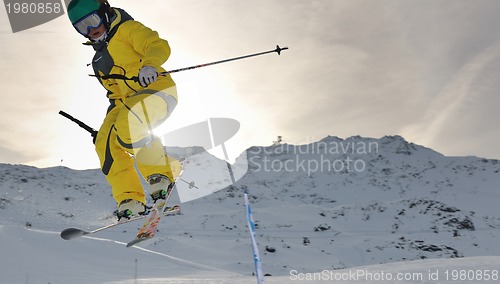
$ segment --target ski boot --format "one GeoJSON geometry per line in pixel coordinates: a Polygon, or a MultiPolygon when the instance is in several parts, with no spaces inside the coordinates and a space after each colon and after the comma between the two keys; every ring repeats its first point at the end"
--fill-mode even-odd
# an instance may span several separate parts
{"type": "Polygon", "coordinates": [[[126,199],[121,202],[118,207],[118,210],[116,214],[118,218],[118,222],[119,221],[123,218],[129,219],[136,216],[143,215],[147,214],[146,205],[141,202],[136,200],[130,199],[126,199]]]}
{"type": "Polygon", "coordinates": [[[165,205],[169,198],[171,194],[173,189],[174,183],[171,182],[169,178],[163,175],[159,174],[154,174],[148,177],[148,182],[150,186],[151,197],[156,207],[161,210],[165,205]]]}

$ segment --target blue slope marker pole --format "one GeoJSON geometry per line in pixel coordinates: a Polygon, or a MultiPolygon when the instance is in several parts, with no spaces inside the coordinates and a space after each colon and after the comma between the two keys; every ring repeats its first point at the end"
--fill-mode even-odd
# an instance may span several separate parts
{"type": "MultiPolygon", "coordinates": [[[[246,189],[244,192],[244,198],[246,213],[248,227],[250,232],[253,254],[255,268],[255,272],[258,284],[264,284],[264,274],[262,268],[262,263],[260,259],[258,248],[256,240],[255,223],[252,214],[248,197],[248,192],[246,189]]],[[[226,161],[229,173],[231,177],[233,185],[236,182],[234,176],[231,165],[227,162],[228,158],[227,150],[226,149],[224,143],[221,144],[226,161]]]]}
{"type": "Polygon", "coordinates": [[[255,269],[256,273],[257,281],[258,284],[263,284],[264,282],[264,276],[263,272],[260,258],[257,244],[256,240],[255,225],[251,211],[250,204],[249,205],[248,194],[245,190],[244,195],[246,212],[248,225],[250,232],[252,244],[253,253],[255,269]]]}

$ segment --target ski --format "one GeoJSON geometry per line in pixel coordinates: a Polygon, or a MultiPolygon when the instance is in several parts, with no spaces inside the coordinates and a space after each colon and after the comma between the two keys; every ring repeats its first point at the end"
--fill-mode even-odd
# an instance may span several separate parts
{"type": "Polygon", "coordinates": [[[127,243],[126,247],[130,247],[135,245],[143,241],[153,238],[155,234],[158,225],[161,218],[161,216],[158,211],[157,208],[154,208],[151,213],[150,216],[145,222],[139,231],[139,233],[137,234],[135,239],[127,243]]]}
{"type": "Polygon", "coordinates": [[[148,239],[152,238],[156,232],[157,227],[162,215],[174,215],[180,213],[180,206],[177,204],[173,206],[168,206],[167,203],[173,191],[176,187],[176,182],[180,179],[185,167],[188,163],[188,160],[184,159],[180,159],[179,161],[182,167],[180,172],[173,183],[166,189],[165,201],[153,205],[147,214],[139,216],[135,216],[130,218],[124,218],[115,223],[104,226],[91,231],[88,231],[76,228],[67,228],[60,233],[61,238],[65,240],[71,240],[112,228],[124,224],[145,219],[144,223],[139,230],[135,239],[128,243],[127,248],[148,239]]]}
{"type": "MultiPolygon", "coordinates": [[[[114,223],[98,228],[94,230],[88,231],[76,228],[68,228],[64,230],[60,233],[61,238],[65,240],[70,240],[82,237],[83,236],[89,235],[124,224],[140,220],[147,218],[151,214],[151,210],[150,213],[146,215],[137,216],[129,219],[124,219],[116,223],[114,223]]],[[[180,205],[175,205],[169,208],[161,214],[166,216],[179,214],[181,209],[180,205]]]]}
{"type": "Polygon", "coordinates": [[[125,246],[130,247],[139,243],[146,240],[153,238],[156,232],[161,216],[160,212],[168,211],[167,205],[173,191],[176,187],[176,183],[174,181],[167,189],[165,201],[154,205],[147,218],[137,234],[134,240],[131,241],[125,246]]]}

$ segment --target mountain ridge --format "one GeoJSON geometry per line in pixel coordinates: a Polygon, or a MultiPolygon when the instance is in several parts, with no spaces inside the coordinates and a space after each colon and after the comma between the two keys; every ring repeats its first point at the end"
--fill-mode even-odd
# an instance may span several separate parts
{"type": "MultiPolygon", "coordinates": [[[[244,215],[242,194],[244,190],[249,191],[257,227],[257,240],[261,249],[265,272],[275,275],[286,275],[291,268],[304,272],[428,258],[453,258],[469,256],[499,255],[500,251],[495,244],[500,236],[500,221],[496,208],[500,195],[496,192],[500,179],[500,162],[496,160],[473,157],[447,157],[431,149],[408,142],[401,136],[386,136],[378,139],[355,136],[344,139],[330,135],[318,141],[302,145],[282,144],[262,147],[252,146],[238,158],[239,163],[247,162],[247,171],[237,182],[210,195],[182,204],[184,215],[169,218],[162,226],[156,238],[144,246],[174,256],[181,256],[188,250],[196,251],[200,261],[213,264],[220,268],[242,273],[251,271],[252,264],[244,215]],[[306,264],[301,260],[303,255],[309,256],[306,264]]],[[[0,196],[0,224],[15,224],[50,230],[61,230],[69,225],[91,228],[111,222],[114,204],[109,187],[99,170],[76,171],[62,167],[39,169],[33,167],[2,164],[0,168],[1,188],[3,192],[0,196]]],[[[185,170],[198,167],[208,175],[213,168],[226,165],[212,155],[199,149],[187,149],[177,148],[176,155],[194,157],[185,170]]],[[[100,235],[125,242],[137,228],[132,226],[100,235]]]]}

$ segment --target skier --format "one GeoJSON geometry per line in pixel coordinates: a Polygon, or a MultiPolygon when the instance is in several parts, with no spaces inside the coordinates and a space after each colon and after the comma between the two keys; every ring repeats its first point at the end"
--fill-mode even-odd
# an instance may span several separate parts
{"type": "Polygon", "coordinates": [[[119,8],[111,7],[107,1],[91,0],[73,0],[68,4],[67,11],[73,27],[90,41],[84,44],[92,46],[96,52],[92,62],[94,72],[102,86],[106,89],[110,104],[105,118],[94,141],[96,151],[100,160],[101,169],[110,185],[118,207],[118,219],[146,213],[146,197],[137,172],[134,166],[134,158],[141,175],[149,183],[151,195],[155,203],[165,199],[166,189],[172,186],[175,178],[179,175],[181,168],[179,161],[167,155],[160,139],[152,134],[152,130],[167,119],[177,104],[177,95],[176,86],[170,75],[158,76],[158,72],[166,71],[161,66],[170,56],[170,48],[167,41],[159,37],[158,33],[136,21],[126,12],[119,8]],[[138,78],[138,82],[106,77],[114,74],[138,78]]]}

